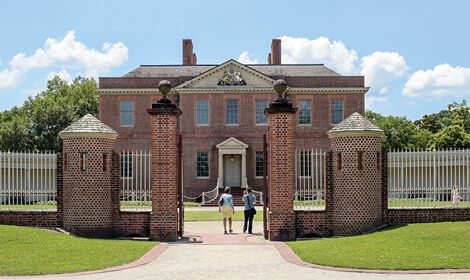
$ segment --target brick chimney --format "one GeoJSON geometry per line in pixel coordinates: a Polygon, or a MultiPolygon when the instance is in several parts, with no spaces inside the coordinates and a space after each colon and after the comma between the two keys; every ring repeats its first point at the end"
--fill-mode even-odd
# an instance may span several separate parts
{"type": "Polygon", "coordinates": [[[268,64],[280,65],[281,63],[281,40],[279,39],[273,39],[272,42],[271,47],[271,51],[268,56],[268,64]]]}
{"type": "Polygon", "coordinates": [[[182,44],[183,57],[183,61],[182,64],[185,65],[193,65],[197,64],[197,60],[196,55],[197,54],[193,53],[193,47],[192,40],[190,39],[183,39],[182,44]]]}

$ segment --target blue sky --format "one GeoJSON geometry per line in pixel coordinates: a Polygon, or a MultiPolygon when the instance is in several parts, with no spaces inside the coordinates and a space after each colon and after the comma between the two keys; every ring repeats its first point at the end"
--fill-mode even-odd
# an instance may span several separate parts
{"type": "Polygon", "coordinates": [[[350,75],[365,75],[371,89],[367,96],[367,108],[384,114],[403,115],[415,120],[427,113],[437,112],[451,102],[470,98],[470,39],[468,35],[470,2],[465,1],[238,1],[27,1],[2,1],[0,23],[0,111],[23,103],[27,97],[45,88],[47,79],[55,74],[71,79],[78,74],[93,76],[121,76],[141,64],[181,64],[181,39],[191,38],[200,64],[221,63],[231,58],[249,62],[265,63],[272,38],[283,38],[283,62],[324,63],[341,74],[350,75]]]}

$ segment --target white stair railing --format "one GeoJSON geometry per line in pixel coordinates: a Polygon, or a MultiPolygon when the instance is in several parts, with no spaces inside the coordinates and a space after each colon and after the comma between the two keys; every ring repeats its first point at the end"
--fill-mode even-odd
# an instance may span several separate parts
{"type": "Polygon", "coordinates": [[[209,203],[218,198],[219,194],[220,182],[219,178],[217,181],[217,186],[213,189],[209,191],[205,192],[203,192],[199,195],[195,197],[191,197],[184,195],[183,196],[185,200],[186,201],[195,202],[199,200],[200,197],[201,203],[203,205],[209,203]]]}

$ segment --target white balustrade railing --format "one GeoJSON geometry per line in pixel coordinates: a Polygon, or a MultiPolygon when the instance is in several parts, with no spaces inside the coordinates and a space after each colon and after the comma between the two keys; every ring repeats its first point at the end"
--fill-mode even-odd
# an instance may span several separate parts
{"type": "Polygon", "coordinates": [[[120,154],[120,196],[121,210],[151,210],[152,204],[151,179],[151,152],[148,150],[134,150],[130,151],[122,151],[120,154]]]}
{"type": "Polygon", "coordinates": [[[190,202],[201,203],[201,205],[205,205],[205,204],[213,201],[218,198],[218,197],[220,193],[220,181],[218,178],[217,183],[217,184],[215,188],[209,191],[205,192],[203,192],[199,195],[192,197],[185,195],[183,195],[184,201],[186,202],[190,202]]]}
{"type": "Polygon", "coordinates": [[[294,209],[303,210],[323,210],[325,206],[326,167],[325,160],[326,153],[318,149],[297,149],[295,152],[295,179],[294,202],[294,209]]]}
{"type": "Polygon", "coordinates": [[[31,152],[0,152],[0,210],[9,210],[13,211],[20,210],[57,210],[56,198],[57,194],[57,156],[55,153],[46,151],[40,152],[35,151],[31,152]]]}
{"type": "Polygon", "coordinates": [[[420,150],[403,150],[393,151],[388,153],[388,202],[389,208],[405,208],[470,207],[470,149],[449,149],[436,151],[420,150]]]}

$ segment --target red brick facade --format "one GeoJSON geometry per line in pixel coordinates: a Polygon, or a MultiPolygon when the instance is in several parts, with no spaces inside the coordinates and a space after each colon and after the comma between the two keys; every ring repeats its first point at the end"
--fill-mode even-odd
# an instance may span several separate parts
{"type": "Polygon", "coordinates": [[[268,178],[269,190],[269,240],[279,241],[280,240],[295,240],[295,228],[296,220],[293,206],[294,188],[294,125],[296,108],[289,108],[285,111],[272,108],[267,109],[269,126],[268,135],[268,160],[269,164],[268,168],[269,180],[268,178]]]}
{"type": "Polygon", "coordinates": [[[255,153],[263,151],[263,133],[268,136],[269,240],[292,240],[296,237],[313,236],[352,235],[375,229],[385,224],[470,220],[470,209],[387,209],[387,158],[381,147],[380,135],[347,133],[329,138],[333,129],[340,127],[331,123],[331,100],[343,100],[342,114],[345,118],[356,112],[364,115],[364,77],[343,77],[321,65],[281,65],[281,41],[273,40],[267,65],[247,66],[229,61],[221,65],[198,65],[191,40],[183,40],[183,66],[142,66],[123,77],[111,78],[100,78],[100,120],[111,127],[99,123],[83,135],[84,124],[75,127],[81,136],[64,138],[62,155],[58,156],[57,189],[57,212],[0,211],[0,223],[46,227],[62,227],[76,234],[90,236],[148,236],[156,240],[176,240],[178,236],[178,200],[180,181],[184,181],[184,193],[192,197],[217,186],[219,163],[217,144],[233,137],[246,144],[246,174],[248,186],[263,192],[266,188],[262,178],[255,176],[255,153]],[[134,149],[152,150],[152,212],[120,212],[120,151],[134,149]],[[325,211],[294,211],[294,151],[298,148],[315,148],[327,151],[326,170],[325,211]],[[293,105],[285,108],[268,107],[268,124],[256,124],[256,100],[265,100],[269,104],[278,97],[272,88],[275,79],[284,79],[289,87],[286,93],[293,105]],[[207,78],[205,87],[189,89],[184,86],[195,85],[210,71],[227,72],[227,65],[250,75],[251,83],[248,88],[244,85],[220,86],[217,81],[207,78]],[[169,97],[178,108],[148,108],[161,97],[156,87],[161,80],[169,80],[174,87],[169,97]],[[209,177],[196,178],[196,152],[209,152],[209,177]],[[196,102],[201,99],[209,100],[209,125],[196,125],[196,102]],[[120,101],[132,101],[132,124],[125,126],[120,123],[120,101]],[[238,100],[238,124],[227,125],[227,99],[238,100]],[[295,109],[304,100],[310,101],[310,124],[299,124],[299,115],[295,109]],[[94,129],[103,129],[108,136],[93,137],[94,129]],[[304,75],[305,70],[315,74],[304,75]],[[179,93],[175,86],[181,86],[179,93]]]}
{"type": "Polygon", "coordinates": [[[177,109],[149,109],[148,111],[152,118],[152,155],[152,212],[150,218],[150,237],[155,240],[176,240],[178,229],[178,209],[179,169],[179,160],[178,143],[179,139],[178,130],[178,116],[181,112],[177,109]]]}
{"type": "MultiPolygon", "coordinates": [[[[267,132],[267,125],[256,125],[256,100],[265,100],[269,105],[277,96],[270,86],[265,90],[257,90],[250,85],[237,87],[241,90],[231,91],[230,87],[214,89],[216,81],[205,90],[178,92],[176,88],[186,82],[199,77],[222,65],[198,65],[194,54],[192,41],[185,39],[182,46],[183,60],[182,65],[169,66],[161,65],[144,65],[121,77],[103,77],[99,79],[100,105],[100,119],[120,134],[117,143],[117,151],[138,149],[151,150],[151,117],[146,112],[146,108],[161,97],[158,93],[158,83],[162,80],[169,80],[175,89],[168,95],[183,112],[179,118],[180,132],[182,136],[182,142],[184,170],[184,191],[187,196],[197,196],[203,192],[212,190],[217,184],[219,164],[217,144],[229,138],[233,137],[249,145],[246,151],[246,177],[248,185],[259,191],[265,190],[263,180],[255,175],[255,153],[262,151],[262,135],[267,132]],[[196,125],[196,102],[199,98],[209,100],[209,126],[196,125]],[[209,152],[209,178],[196,178],[196,152],[209,152]],[[134,105],[133,115],[134,121],[132,126],[120,126],[120,101],[132,101],[134,105]],[[238,125],[231,126],[225,124],[227,99],[238,99],[239,115],[238,125]]],[[[298,106],[299,100],[309,100],[311,104],[311,124],[299,126],[297,117],[294,122],[294,148],[314,148],[329,150],[330,144],[326,132],[332,128],[330,106],[331,100],[341,99],[344,103],[343,113],[345,117],[355,112],[364,113],[364,96],[366,89],[363,76],[341,76],[321,65],[299,65],[303,70],[295,70],[293,65],[283,65],[281,61],[281,41],[277,39],[272,41],[270,59],[267,65],[254,65],[242,66],[260,73],[264,70],[268,79],[284,79],[289,87],[288,93],[294,105],[298,106]],[[323,91],[311,92],[311,89],[324,89],[323,91]],[[308,89],[305,91],[294,91],[301,88],[308,89]],[[255,67],[264,67],[262,71],[255,67]],[[324,69],[319,71],[313,69],[324,69]]]]}
{"type": "Polygon", "coordinates": [[[111,161],[112,153],[115,148],[115,140],[111,139],[97,138],[72,138],[63,140],[63,149],[64,157],[67,157],[67,165],[64,169],[63,178],[63,223],[66,230],[80,235],[95,236],[112,236],[113,218],[112,188],[111,179],[112,175],[111,168],[104,168],[104,166],[111,167],[111,161]]]}
{"type": "Polygon", "coordinates": [[[381,167],[377,165],[377,156],[381,161],[381,140],[380,136],[361,136],[339,137],[332,139],[333,163],[333,209],[333,235],[345,235],[358,234],[378,227],[382,225],[382,197],[381,174],[381,167]]]}

